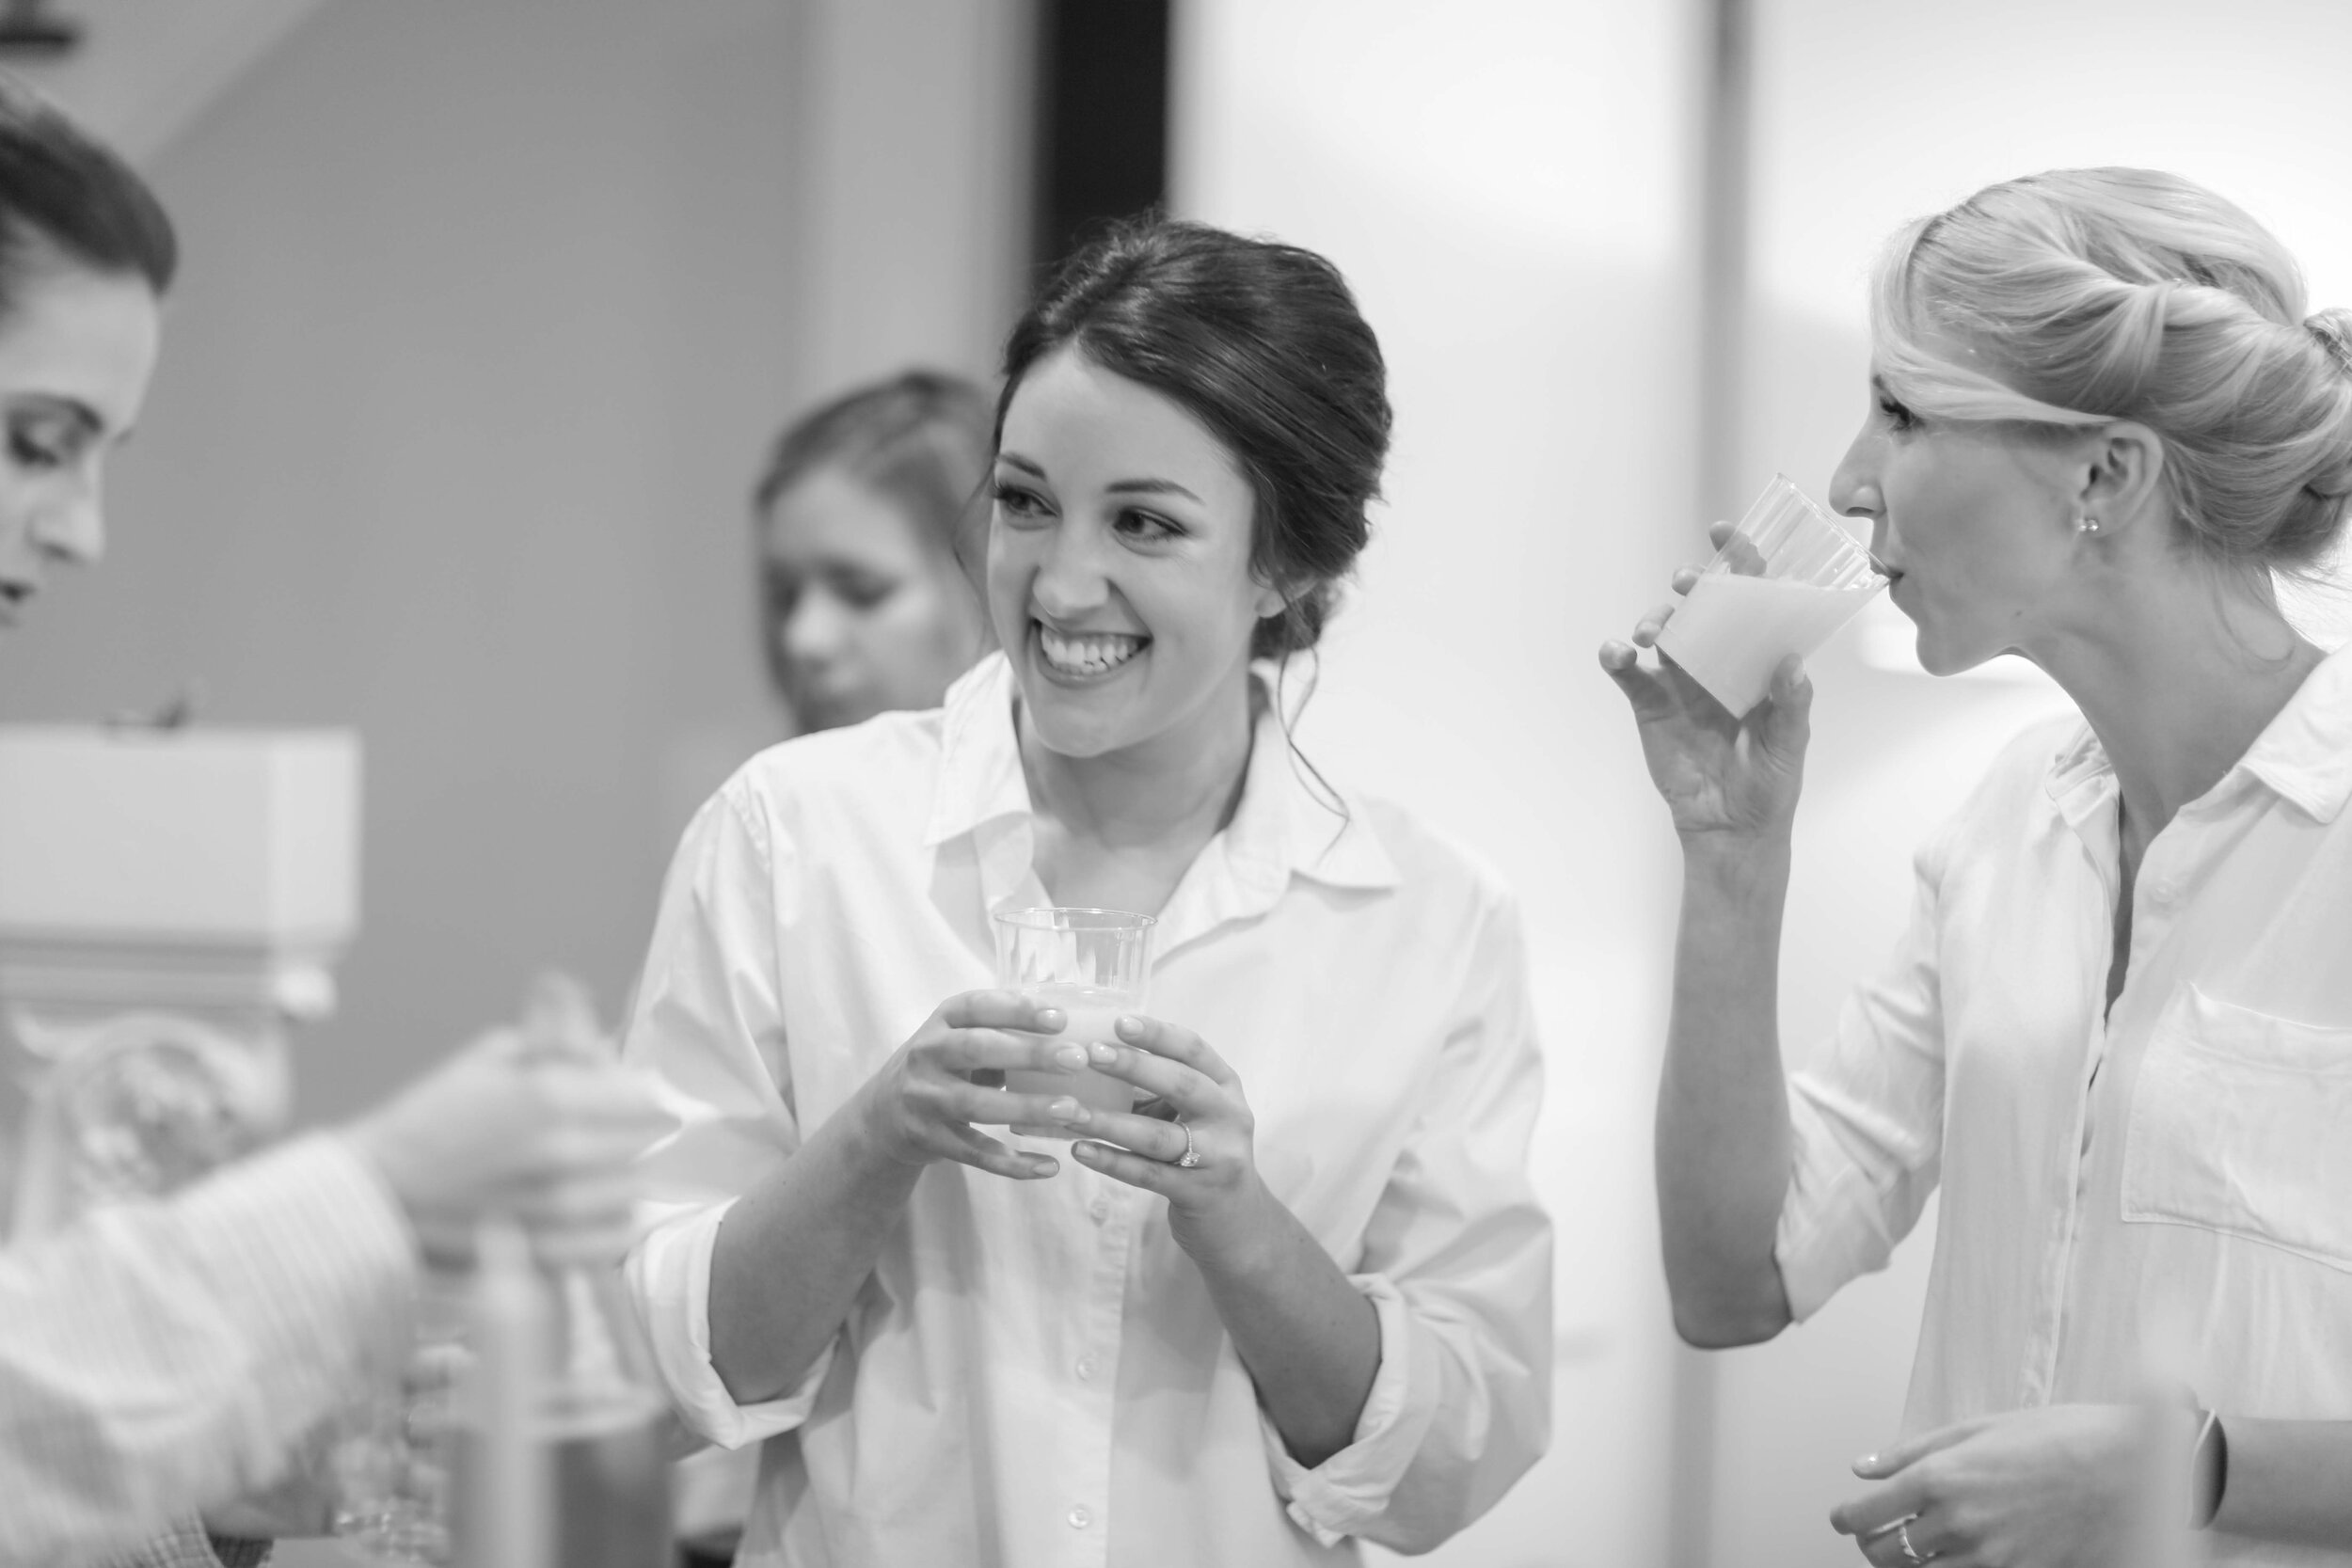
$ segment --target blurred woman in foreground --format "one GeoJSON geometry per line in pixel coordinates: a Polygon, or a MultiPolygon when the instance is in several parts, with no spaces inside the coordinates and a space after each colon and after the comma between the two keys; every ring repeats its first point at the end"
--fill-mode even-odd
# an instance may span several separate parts
{"type": "MultiPolygon", "coordinates": [[[[0,1251],[0,1568],[85,1562],[134,1546],[146,1567],[257,1562],[267,1548],[252,1541],[215,1541],[198,1518],[279,1482],[300,1442],[402,1351],[420,1258],[461,1260],[482,1213],[494,1208],[530,1224],[544,1253],[579,1260],[615,1257],[626,1238],[636,1182],[628,1162],[661,1123],[646,1091],[611,1065],[541,1064],[519,1037],[490,1037],[349,1127],[312,1133],[233,1165],[163,1201],[113,1205],[38,1242],[0,1251]]],[[[139,416],[157,351],[163,296],[176,266],[176,243],[164,212],[137,175],[31,93],[0,76],[0,632],[15,626],[56,569],[96,564],[103,550],[101,473],[139,416]]]]}
{"type": "Polygon", "coordinates": [[[1884,1259],[1941,1185],[1937,1243],[1901,1441],[1855,1467],[1874,1487],[1834,1516],[1871,1562],[2049,1565],[2131,1561],[2151,1465],[2223,1564],[2352,1561],[2352,653],[2325,657],[2279,612],[2273,574],[2312,568],[2340,538],[2352,488],[2352,311],[2308,313],[2293,260],[2244,212],[2187,181],[2151,171],[2091,168],[2000,183],[1897,235],[1875,280],[1870,414],[1833,482],[1833,504],[1864,518],[1929,672],[1947,674],[2014,652],[2050,673],[2082,715],[2021,736],[1919,857],[1914,918],[1888,968],[1846,1006],[1831,1051],[1784,1082],[1774,1013],[1778,944],[1811,689],[1791,659],[1763,705],[1736,724],[1683,673],[1610,642],[1600,660],[1631,700],[1650,768],[1684,844],[1685,881],[1657,1163],[1677,1326],[1702,1346],[1766,1339],[1884,1259]],[[2161,1379],[2180,1384],[2181,1413],[2152,1439],[2142,1407],[2161,1379]]]}

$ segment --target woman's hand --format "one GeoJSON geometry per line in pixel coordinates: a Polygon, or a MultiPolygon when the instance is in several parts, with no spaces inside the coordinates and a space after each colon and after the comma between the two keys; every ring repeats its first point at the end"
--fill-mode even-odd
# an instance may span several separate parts
{"type": "Polygon", "coordinates": [[[1046,1123],[1053,1096],[1013,1094],[993,1084],[974,1081],[975,1072],[999,1078],[1005,1069],[1071,1068],[1087,1065],[1084,1048],[1052,1039],[1066,1022],[1063,1012],[1009,990],[981,990],[948,998],[864,1086],[856,1103],[868,1145],[895,1163],[919,1166],[944,1158],[1013,1180],[1036,1180],[1055,1175],[1058,1163],[1049,1156],[1020,1152],[975,1130],[974,1124],[1046,1123]]]}
{"type": "MultiPolygon", "coordinates": [[[[1677,598],[1657,606],[1635,626],[1630,641],[1610,641],[1599,648],[1599,663],[1629,699],[1652,778],[1670,809],[1676,830],[1687,843],[1712,835],[1785,836],[1793,818],[1809,730],[1810,685],[1793,656],[1775,670],[1768,697],[1741,720],[1735,720],[1705,689],[1661,654],[1655,671],[1640,664],[1640,650],[1655,646],[1659,633],[1699,575],[1693,567],[1677,571],[1670,584],[1677,598]]],[[[1738,543],[1729,523],[1717,523],[1708,535],[1717,547],[1738,543]]]]}
{"type": "Polygon", "coordinates": [[[1189,1030],[1148,1017],[1125,1016],[1118,1020],[1119,1046],[1098,1043],[1089,1048],[1089,1067],[1136,1086],[1168,1116],[1092,1111],[1071,1097],[1053,1101],[1044,1118],[1079,1135],[1072,1153],[1082,1163],[1120,1180],[1167,1197],[1173,1239],[1197,1260],[1214,1252],[1232,1257],[1264,1243],[1275,1232],[1268,1205],[1275,1202],[1259,1179],[1254,1161],[1254,1119],[1237,1075],[1211,1047],[1189,1030]],[[1196,1163],[1183,1164],[1188,1149],[1196,1163]]]}
{"type": "MultiPolygon", "coordinates": [[[[1947,1568],[2138,1568],[2158,1530],[2183,1528],[2185,1500],[2156,1485],[2156,1441],[2170,1434],[2158,1413],[2143,1406],[2062,1404],[1968,1421],[1931,1432],[1855,1464],[1856,1474],[1886,1483],[1834,1511],[1830,1523],[1841,1533],[1853,1535],[1865,1560],[1883,1568],[1902,1568],[1930,1560],[1947,1568]]],[[[2185,1457],[2188,1437],[2184,1430],[2176,1446],[2185,1457]]]]}

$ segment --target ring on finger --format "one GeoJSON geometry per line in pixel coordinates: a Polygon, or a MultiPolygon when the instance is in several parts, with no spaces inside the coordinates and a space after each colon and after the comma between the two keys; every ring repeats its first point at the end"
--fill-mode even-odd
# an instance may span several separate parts
{"type": "Polygon", "coordinates": [[[1930,1559],[1917,1551],[1908,1534],[1908,1519],[1898,1525],[1898,1543],[1907,1561],[1915,1564],[1925,1563],[1930,1559]]]}
{"type": "Polygon", "coordinates": [[[1200,1164],[1200,1158],[1194,1140],[1192,1130],[1181,1117],[1174,1124],[1184,1132],[1184,1149],[1172,1163],[1179,1168],[1190,1169],[1197,1168],[1200,1164]]]}

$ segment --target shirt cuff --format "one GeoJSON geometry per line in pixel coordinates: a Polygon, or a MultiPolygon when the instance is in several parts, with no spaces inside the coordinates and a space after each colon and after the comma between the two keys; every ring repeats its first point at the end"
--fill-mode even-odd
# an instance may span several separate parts
{"type": "Polygon", "coordinates": [[[1349,1445],[1311,1469],[1291,1455],[1283,1436],[1261,1409],[1261,1430],[1277,1493],[1285,1499],[1287,1514],[1321,1546],[1331,1547],[1386,1513],[1392,1493],[1422,1447],[1436,1412],[1435,1349],[1393,1282],[1380,1275],[1349,1275],[1349,1282],[1375,1306],[1380,1335],[1380,1362],[1349,1445]]]}
{"type": "Polygon", "coordinates": [[[834,1355],[837,1335],[792,1388],[775,1399],[746,1405],[737,1403],[711,1363],[708,1301],[710,1266],[719,1227],[735,1199],[668,1221],[648,1232],[628,1258],[627,1274],[643,1313],[655,1360],[679,1418],[691,1433],[730,1450],[796,1428],[808,1418],[834,1355]]]}
{"type": "Polygon", "coordinates": [[[343,1399],[355,1376],[389,1371],[405,1352],[416,1275],[415,1243],[396,1199],[371,1164],[335,1133],[314,1133],[226,1169],[173,1199],[194,1256],[215,1288],[224,1317],[246,1326],[257,1354],[292,1384],[292,1374],[305,1373],[303,1393],[323,1412],[343,1399]]]}
{"type": "Polygon", "coordinates": [[[1791,1178],[1775,1230],[1774,1257],[1793,1322],[1809,1320],[1846,1282],[1884,1266],[1893,1245],[1884,1223],[1882,1199],[1867,1172],[1844,1153],[1820,1113],[1805,1094],[1793,1085],[1789,1096],[1793,1148],[1791,1178]]]}

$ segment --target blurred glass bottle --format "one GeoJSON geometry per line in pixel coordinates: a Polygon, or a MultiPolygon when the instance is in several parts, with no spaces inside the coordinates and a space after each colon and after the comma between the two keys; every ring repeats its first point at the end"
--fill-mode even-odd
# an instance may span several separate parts
{"type": "MultiPolygon", "coordinates": [[[[379,1563],[515,1568],[667,1568],[671,1553],[667,1404],[616,1263],[537,1270],[545,1300],[544,1330],[516,1330],[522,1291],[513,1277],[514,1259],[494,1245],[470,1275],[429,1278],[420,1310],[418,1342],[398,1389],[365,1411],[336,1457],[343,1498],[334,1524],[347,1544],[379,1563]],[[511,1528],[457,1522],[504,1518],[497,1497],[510,1485],[517,1447],[541,1458],[534,1470],[551,1489],[545,1522],[553,1555],[538,1565],[511,1561],[511,1528]],[[472,1544],[500,1539],[510,1544],[485,1557],[472,1544]],[[513,1429],[527,1410],[528,1432],[513,1429]]],[[[525,1038],[551,1061],[609,1051],[583,989],[558,974],[535,985],[522,1024],[525,1038]]]]}

